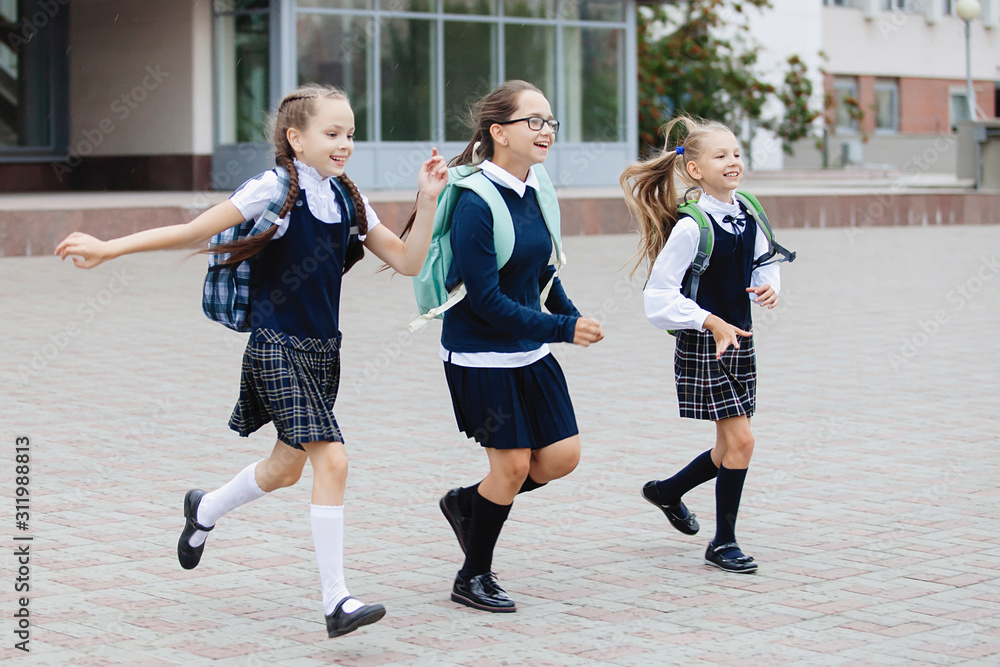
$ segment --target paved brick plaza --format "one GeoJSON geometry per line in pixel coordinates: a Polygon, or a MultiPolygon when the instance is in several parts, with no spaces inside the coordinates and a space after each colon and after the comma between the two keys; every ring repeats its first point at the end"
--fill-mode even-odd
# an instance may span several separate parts
{"type": "Polygon", "coordinates": [[[712,443],[712,426],[679,420],[672,386],[672,339],[644,322],[640,293],[619,270],[635,246],[631,236],[567,238],[566,288],[582,311],[603,318],[607,340],[588,350],[556,346],[574,397],[584,441],[583,462],[570,478],[518,499],[497,551],[495,567],[520,610],[504,617],[471,611],[447,599],[461,553],[436,505],[440,494],[481,478],[486,457],[456,431],[437,354],[437,324],[412,337],[404,331],[412,310],[408,279],[374,273],[372,258],[350,274],[341,316],[346,339],[338,417],[349,441],[352,468],[346,500],[348,582],[354,594],[389,608],[383,622],[334,641],[325,638],[308,518],[310,469],[299,484],[238,510],[218,523],[199,569],[185,573],[174,560],[184,492],[190,487],[215,488],[272,446],[273,430],[242,440],[225,427],[236,394],[243,339],[202,317],[199,300],[204,259],[183,252],[129,257],[87,273],[44,257],[0,259],[0,333],[3,339],[0,420],[7,471],[1,659],[19,658],[13,624],[14,536],[31,536],[30,665],[291,664],[295,665],[462,664],[996,664],[1000,659],[1000,480],[999,226],[781,231],[781,240],[801,256],[784,274],[783,305],[757,321],[760,413],[753,421],[758,446],[748,479],[737,535],[761,565],[756,576],[729,575],[703,565],[702,554],[714,526],[711,484],[686,498],[704,526],[694,539],[677,533],[637,493],[646,480],[667,475],[712,443]],[[30,528],[22,533],[14,526],[14,441],[23,434],[31,437],[30,528]]]}

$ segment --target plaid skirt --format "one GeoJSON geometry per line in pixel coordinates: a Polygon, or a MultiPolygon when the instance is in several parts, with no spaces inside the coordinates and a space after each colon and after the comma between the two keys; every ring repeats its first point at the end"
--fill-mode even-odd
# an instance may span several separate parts
{"type": "Polygon", "coordinates": [[[729,347],[720,359],[716,359],[716,344],[710,331],[683,330],[677,332],[675,351],[675,377],[679,408],[681,417],[715,421],[744,415],[750,417],[754,414],[756,397],[756,367],[753,337],[740,339],[740,349],[729,347]]]}
{"type": "Polygon", "coordinates": [[[269,329],[257,329],[251,335],[243,358],[240,395],[229,422],[230,428],[245,437],[273,420],[276,428],[278,439],[294,448],[303,450],[302,444],[317,441],[344,442],[333,411],[339,385],[340,369],[340,338],[328,339],[299,338],[269,329]]]}

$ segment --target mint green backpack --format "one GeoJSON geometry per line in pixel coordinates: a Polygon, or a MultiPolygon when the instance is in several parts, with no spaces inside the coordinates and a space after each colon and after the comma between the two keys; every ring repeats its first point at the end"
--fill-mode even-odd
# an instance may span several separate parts
{"type": "MultiPolygon", "coordinates": [[[[707,216],[696,201],[685,201],[677,210],[678,216],[687,215],[694,219],[700,229],[700,238],[698,252],[685,280],[682,290],[683,295],[696,301],[700,279],[709,265],[711,255],[714,245],[714,228],[707,216]]],[[[753,269],[773,263],[794,261],[796,253],[786,249],[776,242],[773,230],[761,205],[755,196],[747,192],[737,190],[734,194],[734,200],[744,206],[768,241],[768,253],[754,260],[753,269]]]]}
{"type": "MultiPolygon", "coordinates": [[[[464,189],[471,190],[480,196],[489,206],[494,222],[494,241],[497,257],[497,269],[503,268],[512,255],[515,238],[512,218],[500,193],[478,166],[461,165],[449,168],[449,181],[439,196],[428,255],[420,272],[412,281],[420,316],[409,324],[410,333],[415,332],[431,320],[437,318],[464,298],[466,293],[464,284],[460,284],[449,292],[445,286],[453,256],[450,239],[452,218],[455,207],[464,189]]],[[[541,294],[541,303],[545,302],[555,276],[566,261],[561,244],[559,205],[554,188],[542,165],[536,164],[532,168],[539,182],[538,201],[553,242],[553,255],[550,263],[557,269],[541,294]]]]}

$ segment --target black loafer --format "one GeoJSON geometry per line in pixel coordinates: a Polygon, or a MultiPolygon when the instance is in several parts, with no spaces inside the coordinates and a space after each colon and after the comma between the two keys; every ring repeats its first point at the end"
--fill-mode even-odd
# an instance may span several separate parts
{"type": "Polygon", "coordinates": [[[754,573],[757,569],[757,565],[752,556],[741,555],[733,558],[728,558],[721,555],[721,552],[734,548],[739,550],[739,546],[735,541],[718,545],[709,544],[705,556],[706,563],[712,565],[728,572],[745,573],[754,573]]]}
{"type": "Polygon", "coordinates": [[[488,572],[464,579],[460,574],[456,576],[451,597],[452,601],[477,609],[492,612],[505,613],[516,612],[516,604],[498,584],[494,573],[488,572]]]}
{"type": "Polygon", "coordinates": [[[471,517],[464,516],[461,511],[458,498],[459,494],[459,488],[455,488],[446,493],[439,501],[439,507],[451,526],[454,532],[463,553],[466,553],[466,537],[468,536],[471,523],[471,517]]]}
{"type": "Polygon", "coordinates": [[[195,568],[199,563],[205,546],[204,542],[197,547],[192,547],[189,542],[191,536],[198,530],[209,532],[214,529],[214,525],[210,527],[201,526],[196,520],[198,507],[205,492],[199,489],[192,489],[187,492],[184,499],[184,507],[185,525],[177,545],[177,557],[182,568],[189,570],[195,568]]]}
{"type": "Polygon", "coordinates": [[[677,530],[688,535],[694,535],[699,531],[700,526],[696,519],[696,515],[689,510],[683,502],[672,505],[663,504],[659,502],[659,498],[655,488],[655,481],[650,481],[644,485],[641,492],[644,499],[661,509],[673,527],[677,530]]]}
{"type": "Polygon", "coordinates": [[[337,637],[351,632],[362,626],[372,624],[384,617],[386,611],[383,605],[379,604],[363,605],[351,613],[343,611],[343,604],[354,597],[347,597],[339,603],[332,614],[325,616],[327,630],[329,638],[337,637]]]}

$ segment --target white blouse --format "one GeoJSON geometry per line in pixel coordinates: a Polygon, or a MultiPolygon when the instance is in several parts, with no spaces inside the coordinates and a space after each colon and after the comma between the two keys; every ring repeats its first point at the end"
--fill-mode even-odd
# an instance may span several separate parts
{"type": "MultiPolygon", "coordinates": [[[[341,213],[336,194],[328,180],[334,177],[323,178],[318,171],[296,159],[294,163],[297,172],[300,189],[304,191],[310,212],[319,220],[328,224],[336,224],[341,222],[341,213]]],[[[278,184],[278,176],[272,169],[247,182],[231,195],[230,200],[247,220],[256,219],[264,213],[278,184]]],[[[380,224],[378,217],[365,196],[361,196],[366,211],[369,230],[380,224]]],[[[280,238],[289,227],[290,213],[278,221],[278,230],[271,240],[280,238]]],[[[365,236],[359,236],[360,240],[365,240],[365,236]]]]}
{"type": "MultiPolygon", "coordinates": [[[[654,262],[651,273],[643,292],[645,312],[650,323],[659,328],[670,330],[694,329],[704,331],[704,323],[710,313],[681,293],[684,277],[697,255],[700,233],[697,223],[688,216],[682,216],[672,230],[665,245],[654,262]]],[[[735,233],[734,224],[723,220],[726,215],[736,218],[742,213],[738,204],[721,202],[703,191],[698,201],[705,213],[711,215],[725,232],[735,233]]],[[[751,275],[751,286],[771,285],[777,294],[780,290],[780,274],[778,263],[756,268],[751,275]]],[[[755,243],[754,258],[765,255],[769,249],[765,235],[758,230],[755,243]]],[[[756,294],[748,293],[752,301],[757,298],[756,294]]],[[[753,224],[752,220],[742,222],[753,224]]]]}

